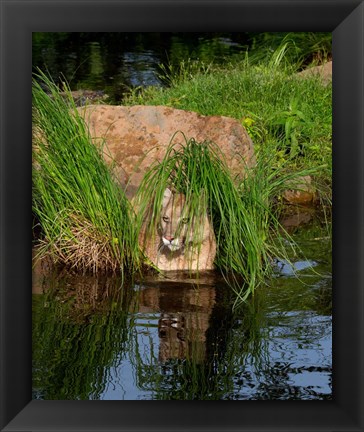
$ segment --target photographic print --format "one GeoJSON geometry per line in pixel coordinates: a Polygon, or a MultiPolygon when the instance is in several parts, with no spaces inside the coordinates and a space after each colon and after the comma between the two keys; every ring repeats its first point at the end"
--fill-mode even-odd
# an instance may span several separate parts
{"type": "Polygon", "coordinates": [[[148,400],[211,401],[294,400],[329,401],[333,400],[332,362],[332,69],[333,61],[332,32],[302,32],[32,32],[32,248],[33,263],[32,328],[32,400],[148,400]]]}
{"type": "Polygon", "coordinates": [[[1,0],[1,55],[1,235],[0,430],[5,431],[123,431],[142,430],[181,431],[363,430],[363,283],[362,279],[363,199],[363,5],[361,1],[226,2],[92,1],[16,2],[1,0]],[[315,36],[324,36],[316,45],[315,36]]]}

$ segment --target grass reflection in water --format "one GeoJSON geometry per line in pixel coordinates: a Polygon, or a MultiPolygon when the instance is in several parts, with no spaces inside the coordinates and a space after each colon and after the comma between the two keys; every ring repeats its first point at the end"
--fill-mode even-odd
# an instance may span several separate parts
{"type": "Polygon", "coordinates": [[[232,311],[231,292],[219,278],[210,276],[196,284],[185,280],[175,281],[146,280],[141,284],[124,284],[117,278],[90,278],[66,274],[42,279],[44,295],[33,295],[33,399],[171,399],[188,400],[253,399],[331,399],[331,278],[305,272],[300,281],[292,277],[278,277],[271,286],[260,288],[252,299],[239,309],[232,311]]]}

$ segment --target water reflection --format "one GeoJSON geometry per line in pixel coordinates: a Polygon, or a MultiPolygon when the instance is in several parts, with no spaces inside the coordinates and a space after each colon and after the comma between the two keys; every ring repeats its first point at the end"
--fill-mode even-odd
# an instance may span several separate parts
{"type": "Polygon", "coordinates": [[[161,81],[157,78],[157,67],[159,60],[153,52],[149,50],[141,53],[127,51],[123,55],[123,66],[121,70],[123,74],[130,84],[130,85],[134,87],[138,86],[161,85],[161,81]]]}
{"type": "Polygon", "coordinates": [[[127,284],[119,278],[90,278],[58,272],[45,276],[38,275],[37,283],[43,294],[33,296],[33,398],[46,399],[180,399],[184,400],[255,399],[331,399],[331,281],[312,275],[301,283],[291,277],[278,277],[272,286],[260,289],[255,297],[240,310],[232,312],[231,291],[219,277],[212,277],[198,282],[152,280],[127,284]]]}
{"type": "Polygon", "coordinates": [[[175,283],[164,283],[159,286],[140,287],[139,306],[139,313],[158,314],[158,344],[159,348],[158,359],[161,363],[165,363],[169,360],[174,359],[192,359],[195,363],[200,363],[204,361],[206,357],[206,335],[209,325],[211,315],[215,302],[215,298],[216,294],[214,286],[182,286],[175,283]]]}
{"type": "Polygon", "coordinates": [[[249,38],[247,33],[90,33],[75,32],[71,33],[50,33],[33,32],[33,41],[32,63],[34,69],[38,67],[49,72],[53,79],[57,82],[60,76],[65,77],[74,91],[82,89],[103,91],[110,97],[109,102],[114,103],[120,103],[124,95],[130,88],[142,86],[159,85],[163,84],[158,76],[161,72],[160,64],[168,65],[172,64],[174,71],[181,62],[189,59],[200,60],[208,64],[212,62],[220,64],[235,55],[240,56],[245,52],[249,38]]]}

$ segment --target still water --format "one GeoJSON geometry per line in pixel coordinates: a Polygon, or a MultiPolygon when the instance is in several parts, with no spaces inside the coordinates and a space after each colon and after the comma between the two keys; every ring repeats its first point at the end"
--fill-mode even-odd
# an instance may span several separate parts
{"type": "Polygon", "coordinates": [[[266,286],[259,288],[254,296],[242,307],[232,311],[233,298],[232,291],[218,275],[206,275],[198,282],[185,279],[174,281],[152,279],[125,284],[118,278],[93,278],[72,275],[61,271],[46,276],[36,275],[33,282],[33,313],[33,399],[112,400],[262,400],[274,399],[325,400],[332,398],[332,309],[331,248],[329,237],[316,225],[299,231],[294,235],[307,259],[295,258],[296,276],[288,263],[278,262],[276,277],[266,286]]]}
{"type": "Polygon", "coordinates": [[[161,65],[167,66],[171,65],[174,71],[182,63],[188,60],[219,64],[232,60],[234,56],[243,56],[252,37],[247,33],[84,33],[80,32],[68,33],[33,33],[32,56],[33,72],[39,68],[49,73],[56,82],[62,77],[66,79],[72,90],[86,89],[96,91],[103,91],[109,97],[108,102],[113,103],[120,103],[125,93],[134,87],[157,86],[163,85],[161,65]]]}

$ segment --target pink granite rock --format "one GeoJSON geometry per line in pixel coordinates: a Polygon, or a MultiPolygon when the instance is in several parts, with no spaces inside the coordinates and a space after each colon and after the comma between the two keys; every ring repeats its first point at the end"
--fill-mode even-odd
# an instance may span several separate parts
{"type": "Polygon", "coordinates": [[[304,78],[307,77],[315,76],[315,75],[320,77],[324,85],[330,84],[332,81],[332,61],[330,61],[322,65],[308,68],[298,73],[297,75],[304,78]]]}
{"type": "MultiPolygon", "coordinates": [[[[249,168],[255,161],[253,143],[245,130],[238,120],[221,116],[204,116],[196,113],[163,106],[124,106],[91,105],[79,108],[89,128],[92,137],[95,141],[100,143],[105,139],[104,156],[108,163],[115,162],[114,169],[122,185],[129,183],[127,193],[129,197],[134,194],[146,170],[156,160],[161,160],[174,134],[178,131],[183,132],[187,139],[193,138],[198,142],[209,140],[217,144],[225,156],[227,164],[233,175],[244,175],[244,161],[249,168]]],[[[174,143],[184,143],[183,134],[178,133],[173,140],[174,143]]]]}
{"type": "Polygon", "coordinates": [[[307,205],[311,204],[315,201],[316,197],[316,191],[314,185],[312,184],[312,180],[311,176],[307,175],[308,176],[303,176],[298,179],[294,183],[290,185],[290,188],[284,191],[283,196],[284,200],[289,204],[300,205],[307,205]]]}

